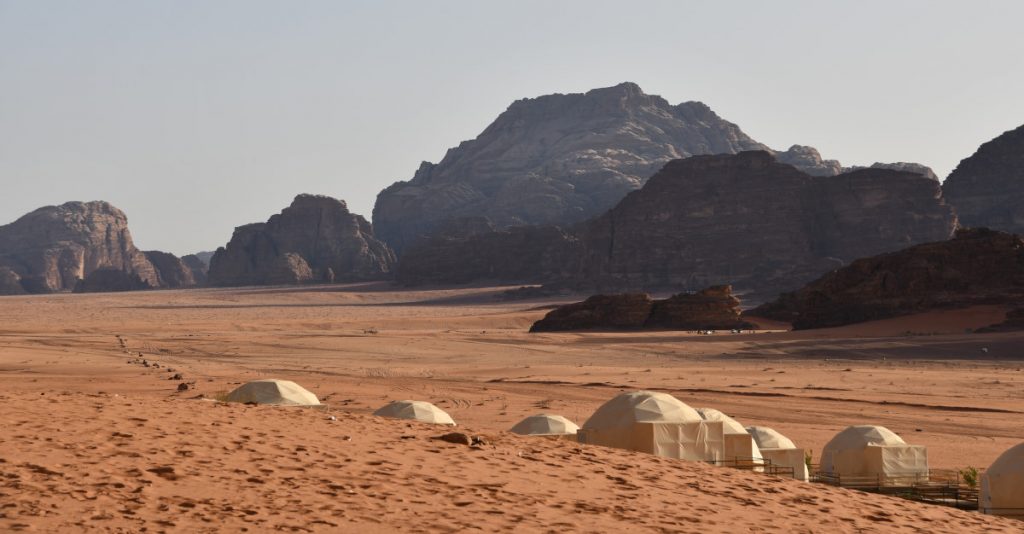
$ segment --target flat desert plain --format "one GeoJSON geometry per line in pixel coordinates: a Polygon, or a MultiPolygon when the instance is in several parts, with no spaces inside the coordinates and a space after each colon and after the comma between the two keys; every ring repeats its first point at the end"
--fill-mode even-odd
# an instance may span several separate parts
{"type": "Polygon", "coordinates": [[[600,404],[624,390],[649,389],[668,392],[694,407],[715,407],[749,425],[772,426],[815,454],[838,431],[850,424],[881,424],[928,450],[933,469],[984,467],[1024,437],[1024,333],[970,334],[965,330],[998,322],[1005,311],[997,306],[938,312],[829,330],[702,335],[680,332],[528,334],[527,329],[553,304],[575,299],[501,300],[502,287],[403,291],[385,283],[293,288],[223,289],[0,298],[0,530],[147,532],[289,531],[418,532],[454,531],[859,532],[1021,532],[1021,522],[737,470],[506,433],[520,419],[539,412],[559,413],[581,424],[600,404]],[[260,377],[295,380],[328,404],[323,410],[220,404],[209,399],[260,377]],[[370,416],[374,410],[395,399],[427,400],[450,412],[463,432],[484,437],[484,446],[472,447],[433,440],[447,429],[370,416]]]}

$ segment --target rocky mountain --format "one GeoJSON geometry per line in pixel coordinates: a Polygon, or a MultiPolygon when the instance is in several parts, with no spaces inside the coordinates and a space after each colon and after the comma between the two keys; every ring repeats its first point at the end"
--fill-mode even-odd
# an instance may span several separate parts
{"type": "Polygon", "coordinates": [[[522,240],[525,229],[473,233],[456,238],[435,238],[413,248],[402,259],[398,273],[415,273],[406,283],[449,283],[495,278],[481,274],[516,274],[499,281],[530,282],[608,292],[665,289],[690,291],[713,285],[731,284],[754,300],[773,297],[783,290],[793,289],[856,258],[899,249],[917,243],[950,238],[957,222],[951,208],[944,203],[938,182],[915,173],[881,169],[864,169],[829,177],[815,177],[775,160],[769,152],[751,151],[733,155],[699,156],[669,162],[639,190],[631,193],[604,215],[576,225],[564,232],[546,231],[546,239],[522,240]],[[515,258],[557,258],[557,268],[547,261],[535,261],[513,271],[505,270],[506,263],[513,264],[515,258]],[[454,259],[446,265],[433,258],[435,254],[454,259]],[[502,256],[501,250],[515,251],[502,256]]]}
{"type": "Polygon", "coordinates": [[[372,226],[364,218],[349,211],[345,202],[325,196],[298,195],[290,206],[265,222],[238,227],[226,247],[219,248],[211,259],[208,280],[211,285],[228,286],[371,280],[386,278],[390,275],[395,259],[394,254],[388,246],[375,238],[372,226]]]}
{"type": "MultiPolygon", "coordinates": [[[[447,219],[486,216],[498,227],[530,225],[569,225],[601,214],[641,185],[668,161],[700,154],[735,153],[748,150],[770,150],[742,132],[738,126],[721,118],[702,102],[689,102],[673,105],[658,96],[645,94],[635,83],[626,83],[581,94],[556,94],[516,101],[476,138],[449,150],[438,164],[424,162],[410,181],[393,184],[378,195],[373,215],[377,235],[402,254],[421,235],[429,235],[447,219]]],[[[832,176],[842,171],[838,161],[823,160],[814,148],[796,146],[778,154],[781,161],[789,162],[814,175],[832,176]]]]}
{"type": "Polygon", "coordinates": [[[119,271],[148,287],[158,287],[160,283],[159,275],[144,253],[134,246],[125,214],[107,202],[69,202],[61,205],[40,208],[0,228],[0,292],[13,293],[23,292],[36,293],[73,290],[81,281],[100,269],[119,271]]]}
{"type": "MultiPolygon", "coordinates": [[[[774,301],[752,310],[749,314],[789,322],[797,329],[830,327],[915,313],[937,308],[959,307],[977,304],[1024,304],[1024,243],[1020,236],[986,229],[963,229],[957,231],[954,239],[917,245],[898,251],[857,260],[847,266],[825,275],[796,291],[784,294],[774,301]]],[[[1015,317],[1008,317],[1008,323],[1013,324],[1015,317]]]]}
{"type": "Polygon", "coordinates": [[[670,162],[641,189],[630,194],[612,210],[585,225],[578,235],[586,252],[579,278],[599,287],[673,287],[691,290],[712,285],[731,284],[743,290],[767,293],[797,286],[852,259],[902,248],[912,244],[949,238],[957,222],[954,213],[943,201],[939,184],[918,174],[882,169],[865,169],[829,177],[813,177],[789,165],[779,163],[768,152],[754,151],[733,155],[699,156],[670,162]]]}
{"type": "Polygon", "coordinates": [[[704,330],[747,328],[753,326],[741,320],[740,301],[732,294],[730,286],[709,287],[697,293],[681,293],[666,299],[655,300],[645,293],[632,293],[609,295],[595,295],[582,302],[559,306],[532,325],[530,332],[542,332],[596,329],[643,329],[704,330]]]}
{"type": "Polygon", "coordinates": [[[970,227],[984,227],[1017,233],[1024,233],[1024,125],[1005,133],[984,144],[971,156],[961,161],[943,184],[944,193],[950,203],[955,206],[963,225],[970,227]]]}

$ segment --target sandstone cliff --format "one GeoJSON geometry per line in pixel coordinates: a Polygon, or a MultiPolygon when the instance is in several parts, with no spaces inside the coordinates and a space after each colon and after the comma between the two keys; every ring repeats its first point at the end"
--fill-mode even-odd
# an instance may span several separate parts
{"type": "Polygon", "coordinates": [[[290,206],[264,223],[249,224],[237,228],[227,246],[218,249],[211,260],[208,276],[210,285],[227,286],[277,284],[289,284],[319,281],[327,282],[372,280],[386,278],[391,271],[395,260],[393,252],[374,237],[372,226],[361,216],[350,213],[343,201],[324,196],[298,195],[290,206]]]}
{"type": "MultiPolygon", "coordinates": [[[[424,162],[410,181],[393,184],[378,195],[372,218],[379,237],[401,253],[423,235],[429,235],[448,218],[487,216],[498,228],[527,225],[567,225],[601,214],[637,188],[668,161],[698,154],[734,153],[747,150],[769,150],[742,132],[736,125],[721,118],[702,102],[689,102],[672,105],[661,97],[645,94],[636,84],[624,83],[614,87],[593,90],[583,94],[557,94],[516,101],[476,138],[449,150],[438,164],[424,162]]],[[[836,175],[841,169],[838,162],[822,159],[814,148],[794,146],[779,156],[815,175],[836,175]]]]}
{"type": "Polygon", "coordinates": [[[961,161],[943,184],[944,192],[948,200],[956,209],[962,224],[968,227],[984,227],[1016,233],[1024,233],[1024,125],[983,144],[972,156],[961,161]]]}
{"type": "Polygon", "coordinates": [[[967,306],[977,304],[1024,304],[1024,241],[1016,235],[984,229],[958,230],[954,239],[918,245],[896,252],[860,259],[772,302],[751,310],[750,314],[790,322],[797,329],[830,327],[915,313],[935,308],[967,306]]]}
{"type": "Polygon", "coordinates": [[[733,155],[699,156],[669,162],[638,191],[631,193],[614,208],[576,231],[585,251],[577,281],[592,287],[637,289],[666,287],[690,290],[711,285],[731,284],[743,290],[770,297],[785,289],[797,287],[823,273],[859,257],[900,249],[912,244],[949,238],[957,221],[951,209],[943,202],[939,183],[918,174],[884,169],[864,169],[829,177],[813,177],[789,165],[778,163],[768,152],[754,151],[733,155]]]}
{"type": "Polygon", "coordinates": [[[110,269],[122,272],[149,288],[159,286],[159,278],[155,269],[143,253],[134,246],[124,213],[105,202],[69,202],[58,206],[43,207],[25,215],[12,223],[0,227],[0,266],[6,267],[0,275],[0,286],[6,287],[8,292],[17,292],[14,283],[20,285],[23,291],[34,293],[73,290],[80,281],[100,269],[110,269]]]}
{"type": "Polygon", "coordinates": [[[716,286],[691,294],[681,293],[664,300],[655,300],[645,293],[633,293],[609,295],[595,295],[582,302],[569,304],[557,307],[531,326],[530,332],[566,331],[594,329],[620,330],[625,329],[642,329],[705,330],[747,328],[753,326],[740,319],[740,301],[732,295],[730,286],[716,286]]]}

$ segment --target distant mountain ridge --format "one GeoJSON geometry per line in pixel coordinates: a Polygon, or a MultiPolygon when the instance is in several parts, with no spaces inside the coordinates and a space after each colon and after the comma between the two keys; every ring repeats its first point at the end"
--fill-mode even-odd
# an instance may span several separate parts
{"type": "Polygon", "coordinates": [[[378,236],[399,253],[452,218],[486,217],[499,228],[524,225],[569,225],[604,213],[631,191],[638,189],[668,161],[697,155],[730,154],[753,150],[765,151],[813,176],[833,176],[845,171],[837,160],[823,160],[815,148],[795,144],[786,151],[776,151],[749,137],[735,124],[722,119],[704,103],[694,101],[673,105],[659,96],[646,94],[635,84],[630,82],[577,94],[554,94],[515,101],[477,137],[449,150],[438,164],[423,162],[411,180],[393,184],[378,194],[372,218],[378,236]]]}

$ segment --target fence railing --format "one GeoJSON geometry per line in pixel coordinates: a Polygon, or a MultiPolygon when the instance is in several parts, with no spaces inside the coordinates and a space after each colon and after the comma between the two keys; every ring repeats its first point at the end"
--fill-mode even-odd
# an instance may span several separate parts
{"type": "Polygon", "coordinates": [[[904,474],[856,476],[815,471],[811,476],[812,481],[856,490],[897,496],[918,501],[945,505],[967,510],[978,510],[979,490],[965,483],[958,472],[936,470],[925,474],[904,474]]]}
{"type": "Polygon", "coordinates": [[[716,460],[709,460],[706,462],[714,465],[754,471],[776,476],[793,478],[795,473],[793,467],[774,464],[771,460],[757,457],[733,457],[716,460]]]}

